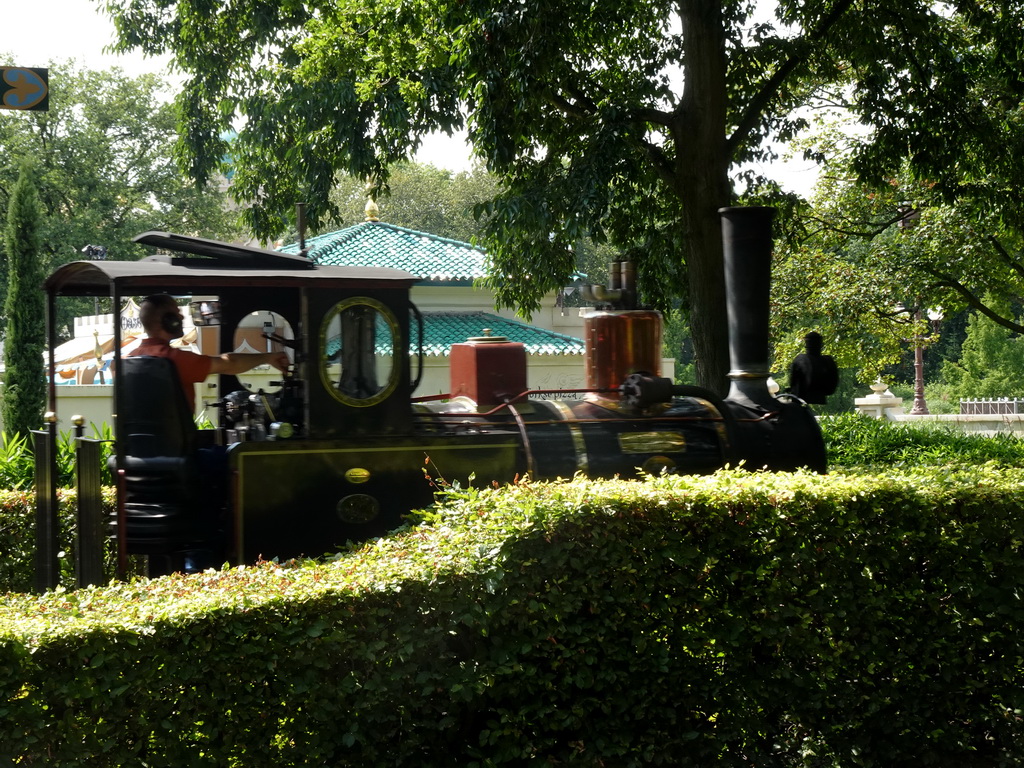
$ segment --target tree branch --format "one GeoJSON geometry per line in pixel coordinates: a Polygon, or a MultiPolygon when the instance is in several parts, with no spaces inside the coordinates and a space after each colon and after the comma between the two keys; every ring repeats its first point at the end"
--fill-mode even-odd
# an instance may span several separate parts
{"type": "Polygon", "coordinates": [[[1016,333],[1024,333],[1024,326],[1002,316],[997,312],[984,304],[981,300],[961,283],[951,276],[932,269],[925,269],[924,271],[939,280],[939,285],[952,289],[961,295],[969,306],[987,317],[994,322],[1016,333]]]}
{"type": "Polygon", "coordinates": [[[1005,264],[1019,276],[1024,278],[1024,266],[1017,260],[1015,260],[994,235],[989,235],[988,239],[997,254],[1005,264]]]}
{"type": "Polygon", "coordinates": [[[570,101],[552,88],[548,92],[548,99],[549,103],[564,114],[577,119],[585,119],[593,116],[597,106],[588,100],[582,102],[578,97],[575,102],[570,101]]]}
{"type": "Polygon", "coordinates": [[[825,38],[840,19],[854,5],[854,0],[840,0],[800,42],[795,53],[779,67],[747,104],[732,135],[726,141],[727,151],[730,157],[734,154],[736,148],[745,141],[753,130],[763,112],[777,95],[780,88],[791,74],[809,58],[809,52],[815,48],[812,44],[825,38]]]}
{"type": "MultiPolygon", "coordinates": [[[[594,117],[598,110],[597,104],[578,87],[564,85],[564,90],[572,97],[571,101],[553,88],[549,88],[547,96],[549,103],[564,114],[578,120],[583,120],[594,117]]],[[[627,140],[646,154],[661,179],[671,185],[675,180],[674,170],[669,159],[661,147],[634,134],[629,134],[627,140]]],[[[637,128],[646,130],[648,124],[653,124],[671,127],[673,121],[678,119],[674,114],[651,108],[640,108],[629,112],[629,119],[637,128]]]]}
{"type": "Polygon", "coordinates": [[[669,158],[661,147],[649,141],[631,135],[626,138],[647,155],[660,179],[673,188],[677,181],[675,170],[669,158]]]}
{"type": "Polygon", "coordinates": [[[813,221],[821,225],[821,231],[830,231],[849,236],[860,237],[871,239],[882,233],[901,220],[905,214],[901,214],[895,217],[878,222],[861,222],[848,226],[836,226],[819,217],[812,215],[805,217],[809,221],[813,221]]]}

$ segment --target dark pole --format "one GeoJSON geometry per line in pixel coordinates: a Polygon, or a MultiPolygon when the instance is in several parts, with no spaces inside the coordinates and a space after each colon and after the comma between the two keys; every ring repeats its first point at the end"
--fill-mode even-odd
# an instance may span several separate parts
{"type": "Polygon", "coordinates": [[[48,292],[46,318],[49,368],[48,393],[48,410],[44,416],[44,430],[33,430],[32,435],[35,459],[36,507],[36,526],[35,589],[40,592],[55,588],[59,582],[59,518],[57,506],[56,470],[57,436],[57,401],[55,375],[56,324],[55,315],[55,295],[48,292]]]}
{"type": "Polygon", "coordinates": [[[85,417],[76,414],[72,419],[74,427],[76,458],[77,515],[76,525],[75,570],[77,587],[104,584],[103,558],[105,538],[100,467],[102,440],[88,440],[84,436],[85,417]]]}
{"type": "Polygon", "coordinates": [[[296,222],[300,253],[305,256],[306,255],[305,234],[306,230],[305,209],[306,204],[302,202],[296,204],[296,222]]]}
{"type": "Polygon", "coordinates": [[[915,380],[913,405],[909,415],[930,415],[925,399],[924,390],[924,376],[923,345],[920,330],[920,325],[922,321],[922,313],[919,305],[914,314],[915,333],[914,338],[914,364],[915,380]]]}
{"type": "MultiPolygon", "coordinates": [[[[81,249],[81,252],[85,254],[89,260],[105,260],[107,255],[107,250],[106,246],[88,244],[81,249]]],[[[98,296],[94,296],[94,315],[99,316],[98,296]]]]}
{"type": "Polygon", "coordinates": [[[59,520],[57,504],[56,457],[57,417],[55,412],[49,411],[44,416],[44,430],[32,430],[35,459],[36,510],[35,523],[36,542],[35,565],[35,590],[40,593],[57,587],[59,583],[59,520]]]}

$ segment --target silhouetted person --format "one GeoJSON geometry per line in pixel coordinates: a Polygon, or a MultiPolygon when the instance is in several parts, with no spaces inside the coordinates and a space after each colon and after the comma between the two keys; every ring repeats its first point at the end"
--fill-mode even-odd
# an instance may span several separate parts
{"type": "Polygon", "coordinates": [[[806,352],[798,355],[790,366],[790,382],[789,391],[806,402],[816,404],[824,404],[829,396],[838,388],[838,372],[836,363],[831,356],[822,355],[822,336],[813,330],[804,337],[806,352]]]}

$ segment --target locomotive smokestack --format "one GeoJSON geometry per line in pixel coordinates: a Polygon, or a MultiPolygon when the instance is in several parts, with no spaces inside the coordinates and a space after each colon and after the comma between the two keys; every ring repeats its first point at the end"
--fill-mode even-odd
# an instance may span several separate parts
{"type": "Polygon", "coordinates": [[[730,357],[730,399],[753,407],[774,408],[777,404],[768,391],[767,382],[769,375],[769,307],[772,243],[771,226],[775,210],[769,207],[730,207],[721,209],[724,264],[726,287],[730,357]]]}

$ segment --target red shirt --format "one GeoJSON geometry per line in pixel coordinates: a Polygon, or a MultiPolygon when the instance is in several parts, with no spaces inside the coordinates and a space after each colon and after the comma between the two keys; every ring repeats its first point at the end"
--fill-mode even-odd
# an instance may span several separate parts
{"type": "Polygon", "coordinates": [[[209,374],[213,361],[208,357],[170,346],[168,342],[159,339],[147,338],[142,340],[140,346],[130,352],[126,356],[148,356],[163,357],[171,359],[175,365],[187,401],[194,414],[195,408],[195,384],[203,382],[209,374]]]}

